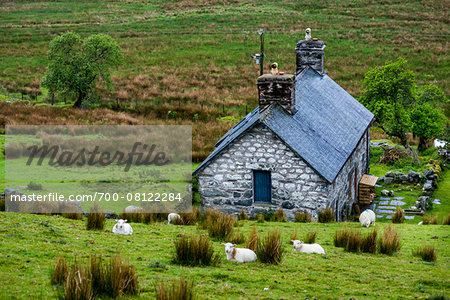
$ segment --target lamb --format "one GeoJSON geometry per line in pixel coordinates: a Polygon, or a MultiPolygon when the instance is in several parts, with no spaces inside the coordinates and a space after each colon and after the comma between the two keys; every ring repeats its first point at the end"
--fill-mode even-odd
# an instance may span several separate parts
{"type": "Polygon", "coordinates": [[[359,220],[361,224],[361,226],[365,226],[368,228],[372,223],[375,227],[375,221],[376,217],[374,212],[372,210],[368,209],[365,210],[365,211],[360,214],[359,220]]]}
{"type": "Polygon", "coordinates": [[[305,244],[301,241],[297,240],[291,240],[292,243],[295,251],[306,253],[311,254],[309,253],[325,254],[325,252],[323,248],[318,244],[305,244]]]}
{"type": "Polygon", "coordinates": [[[256,256],[255,252],[250,249],[242,248],[235,248],[235,244],[230,243],[222,244],[225,248],[225,252],[227,257],[227,260],[232,261],[236,261],[242,263],[255,261],[257,258],[257,254],[256,256]]]}
{"type": "Polygon", "coordinates": [[[126,223],[128,221],[126,220],[120,219],[115,221],[117,222],[114,226],[112,230],[113,233],[118,234],[128,235],[132,235],[133,231],[133,230],[130,224],[126,223]]]}
{"type": "Polygon", "coordinates": [[[181,219],[180,215],[176,213],[170,213],[168,216],[168,224],[170,224],[177,219],[181,219]]]}

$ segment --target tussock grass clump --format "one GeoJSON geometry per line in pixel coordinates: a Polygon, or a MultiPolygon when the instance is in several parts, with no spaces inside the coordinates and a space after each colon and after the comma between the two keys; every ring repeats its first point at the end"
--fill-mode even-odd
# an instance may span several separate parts
{"type": "Polygon", "coordinates": [[[375,229],[370,233],[366,235],[366,236],[362,238],[361,242],[360,249],[362,252],[371,253],[373,254],[376,253],[377,247],[377,230],[375,229]]]}
{"type": "Polygon", "coordinates": [[[265,218],[263,214],[258,214],[257,213],[256,218],[257,223],[263,223],[265,222],[265,218]]]}
{"type": "Polygon", "coordinates": [[[81,212],[69,212],[65,213],[61,213],[61,215],[65,218],[75,220],[81,220],[83,215],[81,212]]]}
{"type": "Polygon", "coordinates": [[[403,209],[399,207],[398,206],[393,216],[392,217],[392,222],[395,223],[404,223],[404,221],[405,213],[403,209]]]}
{"type": "Polygon", "coordinates": [[[196,299],[194,291],[194,282],[186,280],[183,275],[178,281],[174,281],[171,285],[166,285],[166,281],[162,280],[157,284],[155,289],[156,291],[156,300],[191,300],[196,299]]]}
{"type": "Polygon", "coordinates": [[[248,216],[242,208],[241,211],[238,218],[240,219],[238,220],[248,220],[249,218],[248,216]]]}
{"type": "Polygon", "coordinates": [[[450,212],[449,212],[446,217],[445,215],[442,221],[442,225],[450,225],[450,212]]]}
{"type": "Polygon", "coordinates": [[[291,233],[290,238],[288,242],[288,244],[292,244],[293,239],[294,240],[298,240],[298,230],[296,227],[295,230],[291,233]]]}
{"type": "Polygon", "coordinates": [[[51,284],[54,285],[63,285],[66,280],[68,270],[67,263],[66,259],[58,257],[56,259],[56,263],[54,267],[51,272],[51,284]]]}
{"type": "Polygon", "coordinates": [[[119,218],[125,220],[130,223],[144,223],[144,213],[140,212],[132,212],[128,213],[124,212],[119,214],[119,218]]]}
{"type": "Polygon", "coordinates": [[[62,285],[64,288],[64,299],[92,299],[94,296],[99,297],[108,296],[112,298],[127,295],[138,295],[138,279],[134,267],[130,265],[122,259],[120,255],[113,256],[107,264],[104,264],[101,257],[92,255],[89,264],[84,264],[76,260],[69,268],[66,260],[61,258],[57,258],[56,264],[52,271],[51,284],[56,285],[62,285]]]}
{"type": "Polygon", "coordinates": [[[220,211],[208,209],[206,212],[204,217],[200,225],[200,228],[207,229],[209,234],[210,238],[221,241],[232,238],[233,231],[235,226],[237,222],[235,216],[227,214],[221,213],[220,211]]]}
{"type": "Polygon", "coordinates": [[[239,228],[238,230],[234,232],[232,237],[230,241],[231,243],[236,244],[242,244],[246,243],[246,240],[244,234],[239,231],[239,228]]]}
{"type": "Polygon", "coordinates": [[[179,237],[175,240],[175,253],[174,262],[181,265],[198,266],[207,266],[211,265],[216,266],[219,262],[219,256],[214,255],[214,251],[211,243],[209,239],[206,235],[202,234],[203,235],[193,235],[190,237],[183,235],[179,237]]]}
{"type": "Polygon", "coordinates": [[[105,220],[105,214],[101,208],[98,204],[94,204],[91,208],[89,214],[88,212],[86,226],[87,230],[103,230],[106,218],[105,220]]]}
{"type": "Polygon", "coordinates": [[[5,211],[6,209],[6,198],[4,197],[0,197],[0,211],[5,211]]]}
{"type": "Polygon", "coordinates": [[[336,230],[334,237],[334,246],[337,247],[345,247],[347,244],[348,239],[351,232],[348,228],[343,228],[339,230],[336,230]]]}
{"type": "Polygon", "coordinates": [[[351,230],[347,238],[347,242],[344,248],[345,251],[350,252],[355,252],[355,253],[359,251],[361,243],[361,235],[359,231],[353,230],[351,230]]]}
{"type": "Polygon", "coordinates": [[[193,208],[193,211],[190,213],[181,213],[180,215],[182,224],[175,224],[178,225],[195,225],[197,222],[201,214],[199,208],[193,208]]]}
{"type": "Polygon", "coordinates": [[[423,245],[419,247],[413,252],[414,257],[415,256],[418,256],[422,258],[422,260],[429,262],[436,262],[436,254],[435,249],[433,246],[427,245],[423,245]]]}
{"type": "Polygon", "coordinates": [[[317,234],[317,232],[315,231],[311,231],[307,233],[304,239],[304,242],[308,244],[312,244],[315,243],[316,238],[317,234]]]}
{"type": "Polygon", "coordinates": [[[311,222],[312,219],[310,214],[306,211],[298,211],[300,212],[296,212],[294,216],[294,222],[304,223],[308,223],[311,222]]]}
{"type": "Polygon", "coordinates": [[[263,263],[270,264],[275,264],[275,265],[280,263],[284,254],[284,248],[281,242],[281,232],[277,229],[272,230],[274,231],[268,232],[267,237],[258,240],[258,245],[256,251],[257,256],[259,260],[263,263]]]}
{"type": "Polygon", "coordinates": [[[256,228],[256,226],[254,225],[251,232],[250,233],[248,240],[247,247],[248,248],[256,252],[256,251],[258,244],[259,239],[258,234],[256,228]]]}
{"type": "Polygon", "coordinates": [[[272,216],[270,220],[273,222],[287,222],[287,219],[283,209],[281,208],[276,211],[275,212],[272,216]]]}
{"type": "Polygon", "coordinates": [[[399,251],[401,247],[400,238],[399,234],[389,225],[385,230],[382,236],[379,240],[378,242],[378,246],[380,253],[384,254],[391,255],[394,253],[399,251]]]}
{"type": "Polygon", "coordinates": [[[323,223],[334,222],[335,218],[335,213],[333,209],[327,206],[326,208],[318,212],[318,222],[323,223]]]}
{"type": "Polygon", "coordinates": [[[67,273],[67,277],[64,283],[64,300],[78,300],[93,299],[93,289],[90,270],[87,266],[83,266],[80,262],[75,262],[73,266],[70,267],[67,273]]]}
{"type": "Polygon", "coordinates": [[[434,216],[424,215],[422,218],[423,225],[436,224],[438,224],[438,216],[436,215],[434,216]]]}

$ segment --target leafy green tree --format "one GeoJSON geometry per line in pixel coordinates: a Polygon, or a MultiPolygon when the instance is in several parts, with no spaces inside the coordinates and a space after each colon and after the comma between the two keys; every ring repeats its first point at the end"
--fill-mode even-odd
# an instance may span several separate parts
{"type": "MultiPolygon", "coordinates": [[[[388,118],[403,115],[395,104],[400,104],[403,108],[407,109],[412,106],[415,101],[416,91],[415,79],[414,72],[407,68],[407,62],[404,58],[399,58],[394,62],[388,61],[384,66],[371,69],[366,73],[363,83],[365,88],[362,93],[360,100],[362,104],[366,106],[371,112],[375,114],[377,121],[383,129],[388,118]]],[[[401,124],[400,127],[407,129],[406,124],[401,124]]],[[[397,121],[403,121],[401,119],[397,121]]]]}
{"type": "Polygon", "coordinates": [[[403,106],[399,103],[394,103],[386,106],[386,111],[385,122],[384,126],[387,133],[391,136],[396,137],[400,139],[401,144],[408,148],[407,141],[407,137],[406,133],[407,133],[411,126],[411,122],[409,114],[403,106]]]}
{"type": "Polygon", "coordinates": [[[111,72],[119,66],[123,60],[123,55],[120,47],[117,42],[107,35],[101,34],[92,35],[83,40],[79,35],[73,32],[67,32],[53,39],[50,44],[50,48],[48,52],[48,58],[50,62],[48,66],[47,71],[42,80],[42,85],[48,88],[51,93],[55,93],[76,98],[75,107],[80,107],[84,101],[88,98],[94,86],[97,82],[104,84],[110,89],[112,88],[111,72]]]}
{"type": "Polygon", "coordinates": [[[440,109],[436,108],[432,106],[428,103],[421,105],[417,106],[411,113],[412,129],[413,134],[419,137],[419,150],[424,150],[426,147],[426,141],[437,136],[442,133],[446,124],[446,118],[440,109]]]}
{"type": "Polygon", "coordinates": [[[438,87],[434,85],[424,85],[418,89],[417,98],[417,103],[419,104],[423,104],[427,103],[435,105],[445,104],[447,101],[445,97],[444,92],[438,87]]]}

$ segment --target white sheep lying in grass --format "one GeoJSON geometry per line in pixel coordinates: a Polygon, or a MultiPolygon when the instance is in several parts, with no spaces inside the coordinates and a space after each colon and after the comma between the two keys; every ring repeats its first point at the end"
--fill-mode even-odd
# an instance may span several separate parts
{"type": "Polygon", "coordinates": [[[128,221],[126,220],[120,219],[115,221],[117,222],[114,226],[112,230],[113,233],[118,234],[128,235],[132,235],[133,231],[133,230],[130,224],[126,223],[128,221]]]}
{"type": "Polygon", "coordinates": [[[125,213],[139,213],[143,212],[143,208],[137,206],[129,205],[131,206],[127,206],[124,210],[125,213]]]}
{"type": "Polygon", "coordinates": [[[368,209],[365,210],[365,211],[360,214],[359,220],[362,226],[370,227],[370,226],[372,223],[375,227],[375,222],[376,218],[375,214],[372,210],[368,209]]]}
{"type": "Polygon", "coordinates": [[[257,258],[255,252],[250,249],[242,248],[235,248],[235,244],[230,243],[222,244],[225,248],[225,252],[227,257],[227,260],[240,262],[242,263],[255,261],[257,258]]]}
{"type": "Polygon", "coordinates": [[[168,216],[168,224],[170,224],[177,219],[181,219],[180,215],[175,213],[170,213],[168,216]]]}
{"type": "Polygon", "coordinates": [[[323,248],[318,244],[305,244],[301,241],[297,240],[291,240],[292,243],[295,251],[306,253],[310,253],[325,254],[325,252],[323,248]]]}

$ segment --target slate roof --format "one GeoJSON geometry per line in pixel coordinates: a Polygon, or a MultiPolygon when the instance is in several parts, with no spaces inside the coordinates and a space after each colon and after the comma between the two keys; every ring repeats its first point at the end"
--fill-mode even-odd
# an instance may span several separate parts
{"type": "Polygon", "coordinates": [[[257,124],[264,124],[290,148],[309,164],[317,173],[330,183],[334,181],[341,169],[356,147],[359,141],[373,120],[374,115],[330,78],[326,75],[321,75],[312,68],[308,67],[296,75],[295,94],[295,102],[296,112],[292,116],[279,105],[272,105],[262,111],[258,107],[227,132],[216,144],[216,148],[198,168],[194,171],[193,175],[197,174],[243,135],[257,124]]]}

